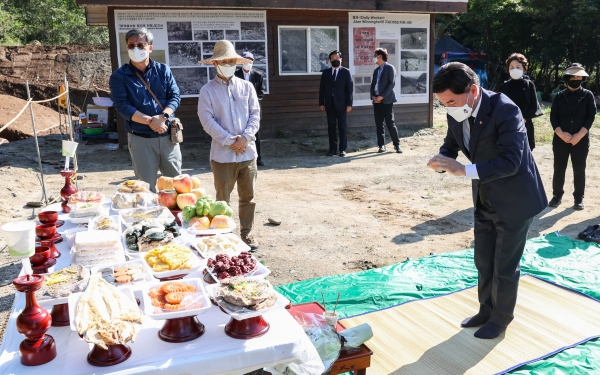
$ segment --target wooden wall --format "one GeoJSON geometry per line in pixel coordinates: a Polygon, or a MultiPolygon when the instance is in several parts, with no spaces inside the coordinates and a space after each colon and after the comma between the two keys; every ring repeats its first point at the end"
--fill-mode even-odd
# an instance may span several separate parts
{"type": "MultiPolygon", "coordinates": [[[[326,113],[320,111],[318,104],[318,96],[320,75],[292,76],[279,76],[278,26],[292,26],[296,25],[309,26],[339,26],[340,49],[343,54],[342,65],[348,68],[348,11],[317,11],[297,10],[267,10],[267,50],[269,69],[269,94],[264,96],[262,103],[261,136],[265,138],[272,137],[283,132],[300,135],[327,133],[326,113]]],[[[197,98],[184,98],[176,114],[184,125],[184,137],[186,142],[201,141],[209,136],[203,131],[197,115],[197,98]]],[[[396,104],[394,108],[397,126],[412,126],[421,127],[432,126],[431,104],[396,104]]],[[[348,117],[349,132],[375,130],[372,106],[353,107],[348,117]]],[[[115,41],[114,22],[114,8],[109,8],[108,16],[110,39],[115,41]]],[[[116,43],[111,42],[112,69],[118,68],[116,57],[116,43]]],[[[125,133],[120,129],[120,144],[126,145],[125,133]]],[[[432,20],[431,33],[435,29],[432,20]]]]}

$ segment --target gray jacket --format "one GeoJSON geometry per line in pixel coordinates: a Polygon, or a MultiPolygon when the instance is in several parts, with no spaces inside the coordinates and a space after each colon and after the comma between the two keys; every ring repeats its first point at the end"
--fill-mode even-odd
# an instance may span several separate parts
{"type": "Polygon", "coordinates": [[[389,104],[393,103],[397,101],[394,90],[395,84],[395,76],[396,74],[394,66],[385,62],[381,67],[383,70],[380,77],[379,81],[378,90],[379,95],[375,95],[375,87],[377,80],[378,72],[379,68],[374,70],[373,77],[371,83],[370,93],[371,97],[383,96],[382,104],[389,104]]]}

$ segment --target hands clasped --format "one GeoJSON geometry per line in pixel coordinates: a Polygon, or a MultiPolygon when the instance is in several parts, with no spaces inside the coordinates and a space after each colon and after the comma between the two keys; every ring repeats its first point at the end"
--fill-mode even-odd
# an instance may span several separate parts
{"type": "Polygon", "coordinates": [[[230,147],[236,154],[237,155],[242,154],[246,151],[246,147],[248,143],[248,141],[244,136],[240,135],[237,135],[230,138],[231,139],[235,141],[230,147]]]}
{"type": "Polygon", "coordinates": [[[427,166],[433,169],[438,172],[445,171],[455,176],[465,176],[466,174],[464,165],[454,159],[444,156],[440,154],[437,154],[428,161],[427,166]]]}
{"type": "Polygon", "coordinates": [[[153,131],[159,133],[157,134],[162,134],[166,132],[168,129],[165,118],[161,115],[157,115],[152,117],[149,126],[153,131]]]}

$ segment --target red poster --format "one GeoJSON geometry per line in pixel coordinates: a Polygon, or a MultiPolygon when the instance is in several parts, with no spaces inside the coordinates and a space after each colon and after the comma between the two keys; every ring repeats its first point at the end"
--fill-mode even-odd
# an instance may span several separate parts
{"type": "Polygon", "coordinates": [[[353,42],[354,54],[354,66],[361,66],[372,65],[372,59],[375,48],[376,27],[364,27],[362,28],[354,28],[353,42]]]}

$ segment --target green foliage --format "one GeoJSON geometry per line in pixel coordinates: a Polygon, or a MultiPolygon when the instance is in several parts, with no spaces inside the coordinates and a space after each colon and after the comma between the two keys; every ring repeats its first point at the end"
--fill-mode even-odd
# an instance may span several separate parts
{"type": "Polygon", "coordinates": [[[561,73],[570,62],[581,62],[592,76],[588,87],[598,89],[598,73],[600,66],[600,0],[469,0],[467,13],[460,15],[440,15],[436,17],[436,38],[448,34],[474,51],[484,51],[489,58],[488,77],[492,90],[500,83],[505,71],[505,59],[513,52],[523,53],[529,60],[529,74],[546,95],[561,82],[561,73]]]}
{"type": "Polygon", "coordinates": [[[86,25],[85,10],[77,5],[75,0],[0,0],[0,45],[28,44],[36,40],[45,45],[94,44],[108,44],[108,29],[104,27],[90,27],[86,25]]]}

